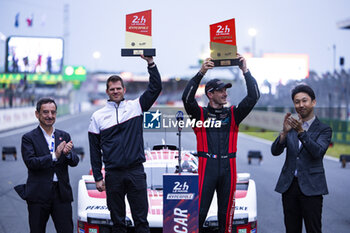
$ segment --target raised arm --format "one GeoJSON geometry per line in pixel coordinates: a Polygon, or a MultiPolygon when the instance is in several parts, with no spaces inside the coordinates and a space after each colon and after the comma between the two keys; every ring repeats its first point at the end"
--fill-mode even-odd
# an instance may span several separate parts
{"type": "Polygon", "coordinates": [[[191,117],[193,119],[200,120],[200,108],[196,100],[195,99],[195,95],[201,80],[204,76],[206,73],[208,69],[212,69],[214,67],[214,63],[211,60],[211,58],[207,58],[203,63],[200,70],[188,83],[183,93],[182,98],[183,103],[186,111],[191,117]]]}
{"type": "Polygon", "coordinates": [[[247,67],[245,58],[243,57],[238,53],[237,52],[237,56],[240,60],[240,69],[242,70],[246,83],[247,90],[247,94],[241,101],[238,105],[235,112],[234,111],[235,116],[235,120],[238,125],[251,111],[257,102],[260,97],[260,94],[259,89],[257,83],[255,79],[251,74],[247,67]]]}
{"type": "Polygon", "coordinates": [[[161,78],[158,70],[153,60],[153,57],[146,57],[142,55],[141,56],[142,58],[147,61],[148,65],[148,71],[150,75],[149,79],[149,83],[147,89],[141,96],[139,100],[143,112],[149,110],[154,103],[158,97],[162,89],[161,78]]]}

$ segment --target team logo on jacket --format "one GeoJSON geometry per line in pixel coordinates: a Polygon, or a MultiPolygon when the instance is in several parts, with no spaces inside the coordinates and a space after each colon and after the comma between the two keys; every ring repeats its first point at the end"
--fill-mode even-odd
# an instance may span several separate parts
{"type": "Polygon", "coordinates": [[[161,128],[161,114],[158,109],[156,112],[144,112],[144,128],[147,129],[157,129],[161,128]]]}

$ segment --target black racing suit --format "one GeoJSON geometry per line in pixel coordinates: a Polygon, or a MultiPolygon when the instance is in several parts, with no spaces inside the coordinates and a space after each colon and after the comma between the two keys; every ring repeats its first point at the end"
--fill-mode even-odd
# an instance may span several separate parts
{"type": "Polygon", "coordinates": [[[197,148],[199,159],[199,201],[200,205],[199,216],[199,228],[201,233],[213,196],[216,189],[218,202],[218,212],[219,232],[232,232],[232,227],[235,204],[234,199],[234,195],[236,188],[236,156],[237,146],[238,126],[243,119],[247,116],[257,102],[260,95],[256,81],[249,72],[244,74],[247,87],[247,94],[238,106],[224,107],[220,109],[215,109],[210,106],[204,107],[199,106],[195,98],[195,94],[203,75],[199,72],[190,80],[183,94],[182,98],[185,109],[192,119],[204,121],[209,118],[216,121],[221,121],[221,127],[217,128],[213,127],[209,128],[202,127],[193,129],[196,135],[197,141],[197,148]]]}
{"type": "Polygon", "coordinates": [[[147,90],[138,98],[134,100],[123,100],[118,104],[114,102],[110,101],[101,109],[97,111],[92,115],[88,133],[90,149],[90,155],[93,174],[95,181],[99,181],[103,179],[101,171],[102,167],[102,156],[106,172],[105,178],[107,199],[107,205],[111,213],[111,217],[113,222],[113,232],[121,233],[126,232],[125,209],[125,194],[127,196],[135,226],[136,232],[149,232],[149,227],[147,219],[148,206],[146,176],[142,163],[146,161],[144,152],[143,131],[143,112],[148,110],[156,100],[160,93],[162,88],[160,75],[156,66],[148,69],[150,76],[150,80],[147,90]]]}

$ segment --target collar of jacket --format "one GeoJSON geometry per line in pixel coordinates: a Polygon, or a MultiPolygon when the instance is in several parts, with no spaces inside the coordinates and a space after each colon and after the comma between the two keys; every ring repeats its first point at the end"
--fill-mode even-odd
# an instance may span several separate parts
{"type": "Polygon", "coordinates": [[[107,101],[107,105],[108,107],[119,108],[124,106],[126,101],[125,101],[124,97],[121,102],[118,104],[113,101],[109,100],[107,101]]]}
{"type": "Polygon", "coordinates": [[[207,108],[209,112],[215,114],[219,114],[224,113],[226,108],[224,107],[223,107],[219,109],[218,109],[211,107],[209,103],[208,104],[207,108]]]}

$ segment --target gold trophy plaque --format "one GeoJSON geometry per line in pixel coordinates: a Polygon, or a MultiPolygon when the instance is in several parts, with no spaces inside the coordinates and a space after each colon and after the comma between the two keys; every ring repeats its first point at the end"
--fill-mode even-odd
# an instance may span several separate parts
{"type": "Polygon", "coordinates": [[[156,56],[156,50],[152,46],[152,21],[151,23],[152,15],[152,10],[145,11],[134,13],[126,15],[126,25],[125,44],[125,48],[121,50],[121,56],[138,56],[142,55],[147,56],[156,56]]]}
{"type": "Polygon", "coordinates": [[[211,57],[213,60],[215,66],[238,66],[240,63],[237,57],[237,51],[235,31],[235,19],[232,19],[221,22],[210,25],[210,43],[211,57]]]}

